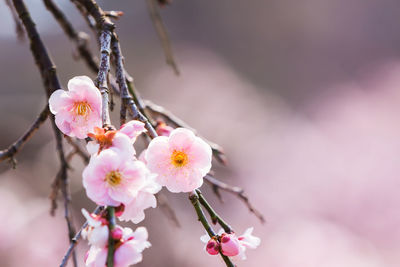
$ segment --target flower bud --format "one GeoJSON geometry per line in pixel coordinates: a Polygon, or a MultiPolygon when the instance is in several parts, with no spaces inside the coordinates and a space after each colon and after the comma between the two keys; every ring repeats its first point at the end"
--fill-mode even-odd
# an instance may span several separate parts
{"type": "Polygon", "coordinates": [[[240,250],[240,245],[239,241],[234,233],[233,234],[229,234],[223,233],[221,236],[221,246],[222,254],[226,256],[235,256],[239,254],[240,250]]]}
{"type": "Polygon", "coordinates": [[[125,206],[126,205],[122,204],[121,205],[115,208],[115,215],[116,217],[120,217],[124,212],[125,208],[125,206]]]}
{"type": "Polygon", "coordinates": [[[123,234],[123,229],[122,231],[121,227],[117,226],[116,228],[111,231],[112,238],[115,240],[120,240],[122,238],[123,234]]]}
{"type": "Polygon", "coordinates": [[[211,255],[217,255],[219,253],[220,245],[217,240],[216,240],[212,238],[212,239],[209,240],[206,246],[206,251],[211,255]]]}
{"type": "Polygon", "coordinates": [[[157,121],[158,125],[156,127],[156,131],[159,136],[167,136],[167,138],[174,129],[166,124],[166,123],[162,121],[157,121]]]}

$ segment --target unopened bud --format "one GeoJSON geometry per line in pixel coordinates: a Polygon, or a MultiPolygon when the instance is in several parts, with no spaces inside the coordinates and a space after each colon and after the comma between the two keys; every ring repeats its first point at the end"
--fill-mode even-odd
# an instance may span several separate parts
{"type": "Polygon", "coordinates": [[[220,249],[220,245],[217,240],[216,240],[212,238],[212,239],[209,240],[206,246],[206,251],[211,255],[216,255],[218,254],[220,249]]]}
{"type": "Polygon", "coordinates": [[[221,236],[221,250],[223,255],[228,256],[235,256],[239,254],[240,250],[240,245],[239,241],[234,233],[233,234],[229,234],[223,233],[221,236]]]}

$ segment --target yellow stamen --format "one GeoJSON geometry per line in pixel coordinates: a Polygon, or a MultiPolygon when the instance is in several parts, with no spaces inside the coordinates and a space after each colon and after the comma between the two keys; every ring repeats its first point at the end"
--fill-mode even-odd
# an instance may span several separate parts
{"type": "Polygon", "coordinates": [[[83,116],[87,116],[91,111],[91,107],[86,101],[84,102],[75,102],[74,105],[73,110],[76,115],[83,116]]]}
{"type": "Polygon", "coordinates": [[[108,173],[107,174],[105,180],[111,186],[116,186],[120,184],[122,179],[122,176],[120,172],[116,171],[112,171],[108,173]]]}
{"type": "Polygon", "coordinates": [[[176,167],[181,167],[185,166],[188,162],[188,157],[186,153],[182,151],[174,151],[171,156],[171,160],[172,164],[176,167]]]}

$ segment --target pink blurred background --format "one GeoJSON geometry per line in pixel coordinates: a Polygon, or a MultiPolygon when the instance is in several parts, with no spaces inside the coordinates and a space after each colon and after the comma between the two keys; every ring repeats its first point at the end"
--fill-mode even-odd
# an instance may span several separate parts
{"type": "MultiPolygon", "coordinates": [[[[145,1],[98,1],[107,10],[123,10],[125,14],[117,23],[128,70],[134,75],[137,86],[144,97],[166,107],[197,129],[202,135],[224,147],[229,160],[229,167],[223,167],[215,163],[216,176],[226,182],[243,187],[256,207],[264,213],[268,223],[262,225],[235,196],[223,193],[225,204],[220,204],[207,185],[202,188],[218,211],[240,233],[250,226],[256,227],[254,234],[262,238],[261,246],[256,251],[250,251],[246,262],[238,262],[238,266],[293,267],[394,267],[400,265],[400,177],[400,33],[400,3],[393,0],[313,0],[297,1],[283,0],[251,1],[191,1],[175,0],[172,5],[162,10],[181,72],[178,78],[165,63],[160,45],[147,13],[145,1]]],[[[19,162],[15,171],[6,162],[0,164],[0,266],[58,266],[67,247],[67,235],[61,202],[55,218],[49,215],[49,199],[50,185],[58,169],[54,140],[50,126],[47,122],[17,156],[19,162]]],[[[16,42],[13,21],[4,3],[0,8],[0,52],[1,70],[0,120],[2,124],[0,148],[5,148],[24,132],[46,103],[39,74],[34,65],[27,42],[16,42]]],[[[186,196],[166,193],[182,225],[178,229],[157,209],[147,211],[143,224],[149,228],[152,247],[144,252],[144,261],[136,266],[224,266],[219,258],[206,255],[199,237],[204,233],[186,196]]],[[[64,86],[71,77],[78,75],[94,76],[82,62],[73,60],[74,48],[40,1],[26,1],[41,33],[57,65],[60,78],[64,86]]],[[[80,208],[92,209],[94,204],[87,200],[81,184],[82,163],[76,158],[70,173],[75,227],[84,223],[80,208]]],[[[87,31],[87,27],[70,2],[58,0],[59,4],[69,16],[77,28],[87,31]]],[[[86,246],[84,241],[78,245],[79,262],[82,267],[86,246]]],[[[119,117],[115,111],[114,122],[119,117]]]]}

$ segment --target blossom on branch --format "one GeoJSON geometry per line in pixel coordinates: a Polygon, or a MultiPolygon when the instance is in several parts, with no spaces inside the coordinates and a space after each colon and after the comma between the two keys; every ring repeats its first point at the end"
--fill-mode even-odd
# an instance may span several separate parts
{"type": "Polygon", "coordinates": [[[121,204],[128,204],[136,197],[141,189],[145,187],[147,178],[150,174],[144,163],[140,161],[127,159],[125,153],[120,153],[116,150],[106,149],[96,157],[92,157],[88,165],[83,172],[83,185],[89,198],[99,205],[104,205],[117,207],[121,204]]]}
{"type": "Polygon", "coordinates": [[[138,223],[142,221],[145,217],[144,210],[151,207],[154,208],[157,206],[157,201],[155,195],[157,193],[161,190],[161,185],[157,183],[155,179],[156,175],[152,174],[148,174],[145,183],[143,183],[143,187],[139,189],[138,193],[136,197],[132,199],[132,201],[126,204],[122,213],[118,216],[120,220],[125,221],[131,221],[134,223],[138,223]]]}
{"type": "Polygon", "coordinates": [[[95,86],[92,80],[86,76],[77,76],[68,81],[68,92],[61,89],[54,91],[49,99],[49,106],[50,110],[55,116],[55,122],[60,131],[71,137],[76,137],[82,139],[87,137],[87,133],[93,131],[94,127],[101,127],[101,109],[102,105],[100,92],[95,86]]]}
{"type": "Polygon", "coordinates": [[[93,157],[101,153],[101,151],[109,149],[117,150],[119,153],[123,153],[126,157],[130,159],[134,159],[135,152],[136,153],[130,138],[126,135],[115,130],[107,131],[107,132],[102,128],[95,127],[94,133],[88,133],[88,136],[94,140],[87,143],[86,147],[88,151],[93,157]]]}
{"type": "Polygon", "coordinates": [[[136,264],[142,261],[142,254],[143,250],[150,247],[152,245],[148,241],[148,233],[146,227],[138,227],[133,233],[132,229],[125,227],[123,230],[123,234],[122,239],[117,242],[116,246],[117,248],[114,255],[114,267],[126,267],[131,265],[136,264]]]}
{"type": "Polygon", "coordinates": [[[132,120],[126,123],[121,126],[119,132],[120,132],[126,135],[130,138],[133,143],[135,142],[137,137],[141,134],[145,132],[146,132],[145,125],[144,123],[137,120],[132,120]]]}
{"type": "Polygon", "coordinates": [[[88,151],[91,155],[98,154],[105,149],[112,148],[116,148],[130,156],[137,154],[133,147],[133,143],[135,142],[137,137],[142,133],[146,131],[144,127],[144,123],[136,120],[133,120],[121,126],[120,130],[106,130],[102,128],[95,127],[93,133],[88,133],[88,136],[92,138],[93,140],[89,142],[86,147],[88,151]]]}
{"type": "Polygon", "coordinates": [[[252,235],[254,228],[250,227],[245,231],[243,235],[237,237],[235,233],[231,233],[229,234],[225,233],[223,229],[220,230],[217,236],[210,238],[207,233],[199,238],[204,243],[206,243],[205,250],[211,255],[215,255],[220,252],[226,256],[233,256],[242,260],[244,260],[247,258],[245,252],[247,248],[252,249],[256,249],[260,244],[261,240],[257,237],[252,235]]]}
{"type": "Polygon", "coordinates": [[[162,185],[166,186],[169,191],[177,193],[180,192],[189,192],[201,186],[203,182],[203,177],[210,171],[211,167],[212,152],[210,146],[200,138],[195,136],[193,132],[184,128],[177,128],[171,132],[170,137],[162,136],[158,136],[151,141],[145,155],[145,160],[149,169],[158,175],[158,182],[162,185]]]}
{"type": "Polygon", "coordinates": [[[87,239],[90,245],[99,246],[97,247],[102,247],[106,246],[108,241],[109,235],[108,223],[106,219],[103,218],[98,215],[93,214],[89,214],[85,209],[82,209],[82,213],[86,219],[88,223],[88,225],[82,232],[82,234],[83,238],[87,239]]]}
{"type": "MultiPolygon", "coordinates": [[[[138,227],[134,232],[129,228],[123,228],[117,225],[117,230],[123,234],[119,235],[114,235],[113,237],[115,241],[114,264],[115,267],[127,267],[131,265],[136,264],[142,261],[142,254],[143,250],[150,247],[151,245],[148,241],[148,233],[146,227],[138,227]]],[[[108,249],[107,245],[99,246],[95,245],[91,245],[91,246],[85,257],[85,265],[89,267],[105,267],[107,258],[108,249]]]]}

